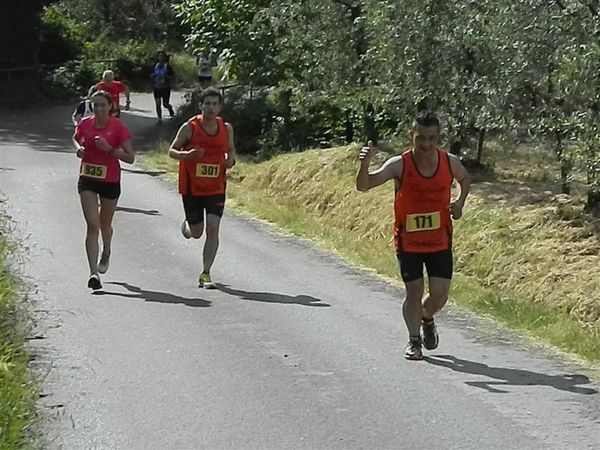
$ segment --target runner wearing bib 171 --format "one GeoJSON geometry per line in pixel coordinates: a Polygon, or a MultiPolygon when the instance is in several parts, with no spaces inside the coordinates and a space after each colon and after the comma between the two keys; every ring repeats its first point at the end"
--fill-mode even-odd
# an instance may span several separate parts
{"type": "Polygon", "coordinates": [[[112,222],[121,190],[120,185],[121,174],[119,160],[133,164],[135,155],[130,141],[131,136],[124,124],[110,115],[112,96],[104,91],[96,91],[91,97],[94,114],[81,120],[77,126],[73,138],[77,156],[81,159],[78,189],[87,229],[85,245],[90,272],[87,286],[95,291],[102,288],[99,274],[108,271],[111,250],[111,242],[113,233],[112,222]],[[98,238],[101,232],[103,247],[102,255],[98,263],[99,246],[98,238]]]}
{"type": "Polygon", "coordinates": [[[470,176],[458,158],[438,148],[440,133],[439,121],[435,115],[428,113],[419,116],[413,121],[412,132],[413,148],[398,156],[391,157],[377,171],[369,172],[369,165],[376,150],[372,143],[362,148],[359,155],[360,165],[356,182],[358,191],[366,191],[393,179],[396,187],[394,238],[401,274],[406,290],[406,298],[403,305],[403,315],[409,334],[409,342],[404,353],[405,359],[418,360],[423,359],[422,346],[429,350],[437,348],[440,341],[433,316],[441,310],[447,301],[453,270],[452,247],[452,219],[459,219],[470,188],[470,176]],[[460,194],[456,200],[451,201],[451,190],[454,179],[460,185],[460,194]],[[424,296],[423,266],[425,266],[429,282],[429,292],[424,296]]]}
{"type": "Polygon", "coordinates": [[[234,165],[236,161],[233,127],[224,121],[218,115],[222,107],[223,97],[218,90],[209,87],[199,95],[202,114],[192,118],[180,128],[169,149],[169,156],[179,161],[179,192],[181,193],[186,217],[182,225],[182,234],[187,238],[200,239],[206,228],[206,239],[203,251],[203,269],[199,277],[199,286],[207,288],[214,288],[210,273],[218,249],[220,221],[224,210],[226,186],[226,170],[234,165]]]}

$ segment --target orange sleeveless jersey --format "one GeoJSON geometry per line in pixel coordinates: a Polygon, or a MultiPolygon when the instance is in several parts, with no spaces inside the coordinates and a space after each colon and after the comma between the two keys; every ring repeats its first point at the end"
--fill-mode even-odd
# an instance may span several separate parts
{"type": "Polygon", "coordinates": [[[216,117],[218,127],[216,135],[208,135],[200,125],[201,115],[198,115],[188,120],[188,124],[192,127],[192,137],[184,149],[202,148],[206,151],[199,160],[179,160],[179,192],[186,195],[205,196],[224,194],[226,186],[225,171],[225,156],[228,151],[228,131],[222,118],[216,117]]]}
{"type": "Polygon", "coordinates": [[[411,150],[404,152],[402,156],[403,162],[403,172],[399,187],[395,196],[395,215],[394,238],[396,249],[416,253],[428,253],[446,250],[451,247],[452,231],[452,224],[449,208],[453,178],[449,157],[446,151],[438,150],[438,167],[434,175],[430,177],[424,177],[418,170],[414,161],[411,150]]]}

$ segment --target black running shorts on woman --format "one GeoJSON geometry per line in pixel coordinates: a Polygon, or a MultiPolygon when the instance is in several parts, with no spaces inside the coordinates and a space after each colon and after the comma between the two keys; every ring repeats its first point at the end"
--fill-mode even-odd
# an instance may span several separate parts
{"type": "Polygon", "coordinates": [[[400,266],[401,275],[404,282],[408,282],[417,280],[423,277],[423,264],[426,268],[428,277],[434,277],[448,279],[452,279],[453,269],[453,262],[452,249],[429,253],[420,253],[397,251],[397,256],[400,266]]]}
{"type": "Polygon", "coordinates": [[[103,182],[85,177],[81,176],[83,177],[79,177],[78,184],[78,192],[89,191],[97,193],[100,197],[108,199],[117,199],[120,195],[121,191],[120,182],[115,183],[111,183],[103,182]]]}

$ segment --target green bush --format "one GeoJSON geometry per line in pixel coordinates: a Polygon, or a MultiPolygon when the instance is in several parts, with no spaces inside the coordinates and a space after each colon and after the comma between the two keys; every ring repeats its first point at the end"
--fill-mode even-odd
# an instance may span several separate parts
{"type": "Polygon", "coordinates": [[[150,78],[152,68],[156,60],[156,52],[162,48],[160,45],[152,41],[135,42],[131,41],[118,43],[113,42],[109,40],[109,36],[102,35],[92,42],[86,43],[84,53],[85,59],[97,61],[104,61],[98,64],[98,72],[96,76],[98,82],[103,71],[109,69],[114,71],[116,78],[127,83],[131,89],[136,90],[147,91],[151,89],[150,78]]]}
{"type": "Polygon", "coordinates": [[[240,154],[255,155],[259,155],[261,136],[271,128],[273,119],[277,112],[273,104],[270,103],[266,92],[254,92],[251,99],[248,87],[244,86],[232,88],[225,90],[225,100],[222,115],[224,119],[231,123],[235,130],[236,148],[240,154]]]}
{"type": "MultiPolygon", "coordinates": [[[[232,124],[235,134],[236,150],[240,154],[260,156],[260,140],[262,135],[270,129],[272,118],[277,112],[268,101],[266,92],[258,92],[250,98],[247,87],[241,86],[225,90],[225,96],[223,108],[221,114],[224,120],[232,124]]],[[[195,90],[186,96],[187,103],[179,108],[179,113],[185,120],[199,113],[200,109],[198,103],[199,90],[195,90]]]]}
{"type": "Polygon", "coordinates": [[[262,117],[262,132],[258,142],[260,147],[259,158],[263,160],[283,151],[295,151],[309,148],[326,147],[344,143],[346,138],[346,120],[353,120],[351,112],[341,107],[330,98],[324,96],[307,99],[298,98],[297,94],[293,95],[289,90],[282,90],[272,89],[267,98],[266,105],[264,109],[267,114],[262,117]]]}
{"type": "Polygon", "coordinates": [[[40,40],[39,58],[42,64],[56,64],[80,58],[83,51],[83,43],[85,32],[84,26],[79,24],[74,20],[70,18],[57,5],[52,5],[45,8],[42,17],[40,40]]]}
{"type": "Polygon", "coordinates": [[[175,54],[170,57],[170,62],[175,72],[177,84],[184,87],[191,87],[195,85],[197,78],[197,66],[194,57],[184,54],[175,54]]]}
{"type": "Polygon", "coordinates": [[[46,93],[52,97],[65,98],[70,98],[74,96],[85,96],[90,86],[98,81],[98,65],[84,61],[82,62],[71,62],[59,67],[48,74],[46,93]]]}

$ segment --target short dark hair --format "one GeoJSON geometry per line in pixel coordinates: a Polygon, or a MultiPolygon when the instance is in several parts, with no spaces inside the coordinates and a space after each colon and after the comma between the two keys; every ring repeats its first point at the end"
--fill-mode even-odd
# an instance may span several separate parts
{"type": "Polygon", "coordinates": [[[437,130],[440,131],[440,122],[437,116],[433,112],[429,111],[420,112],[413,120],[412,127],[413,131],[416,130],[417,126],[427,127],[431,127],[433,126],[437,127],[437,130]]]}
{"type": "Polygon", "coordinates": [[[200,105],[203,103],[206,97],[218,97],[219,99],[219,103],[222,104],[224,99],[222,94],[221,91],[213,87],[208,87],[201,92],[199,98],[200,105]]]}

